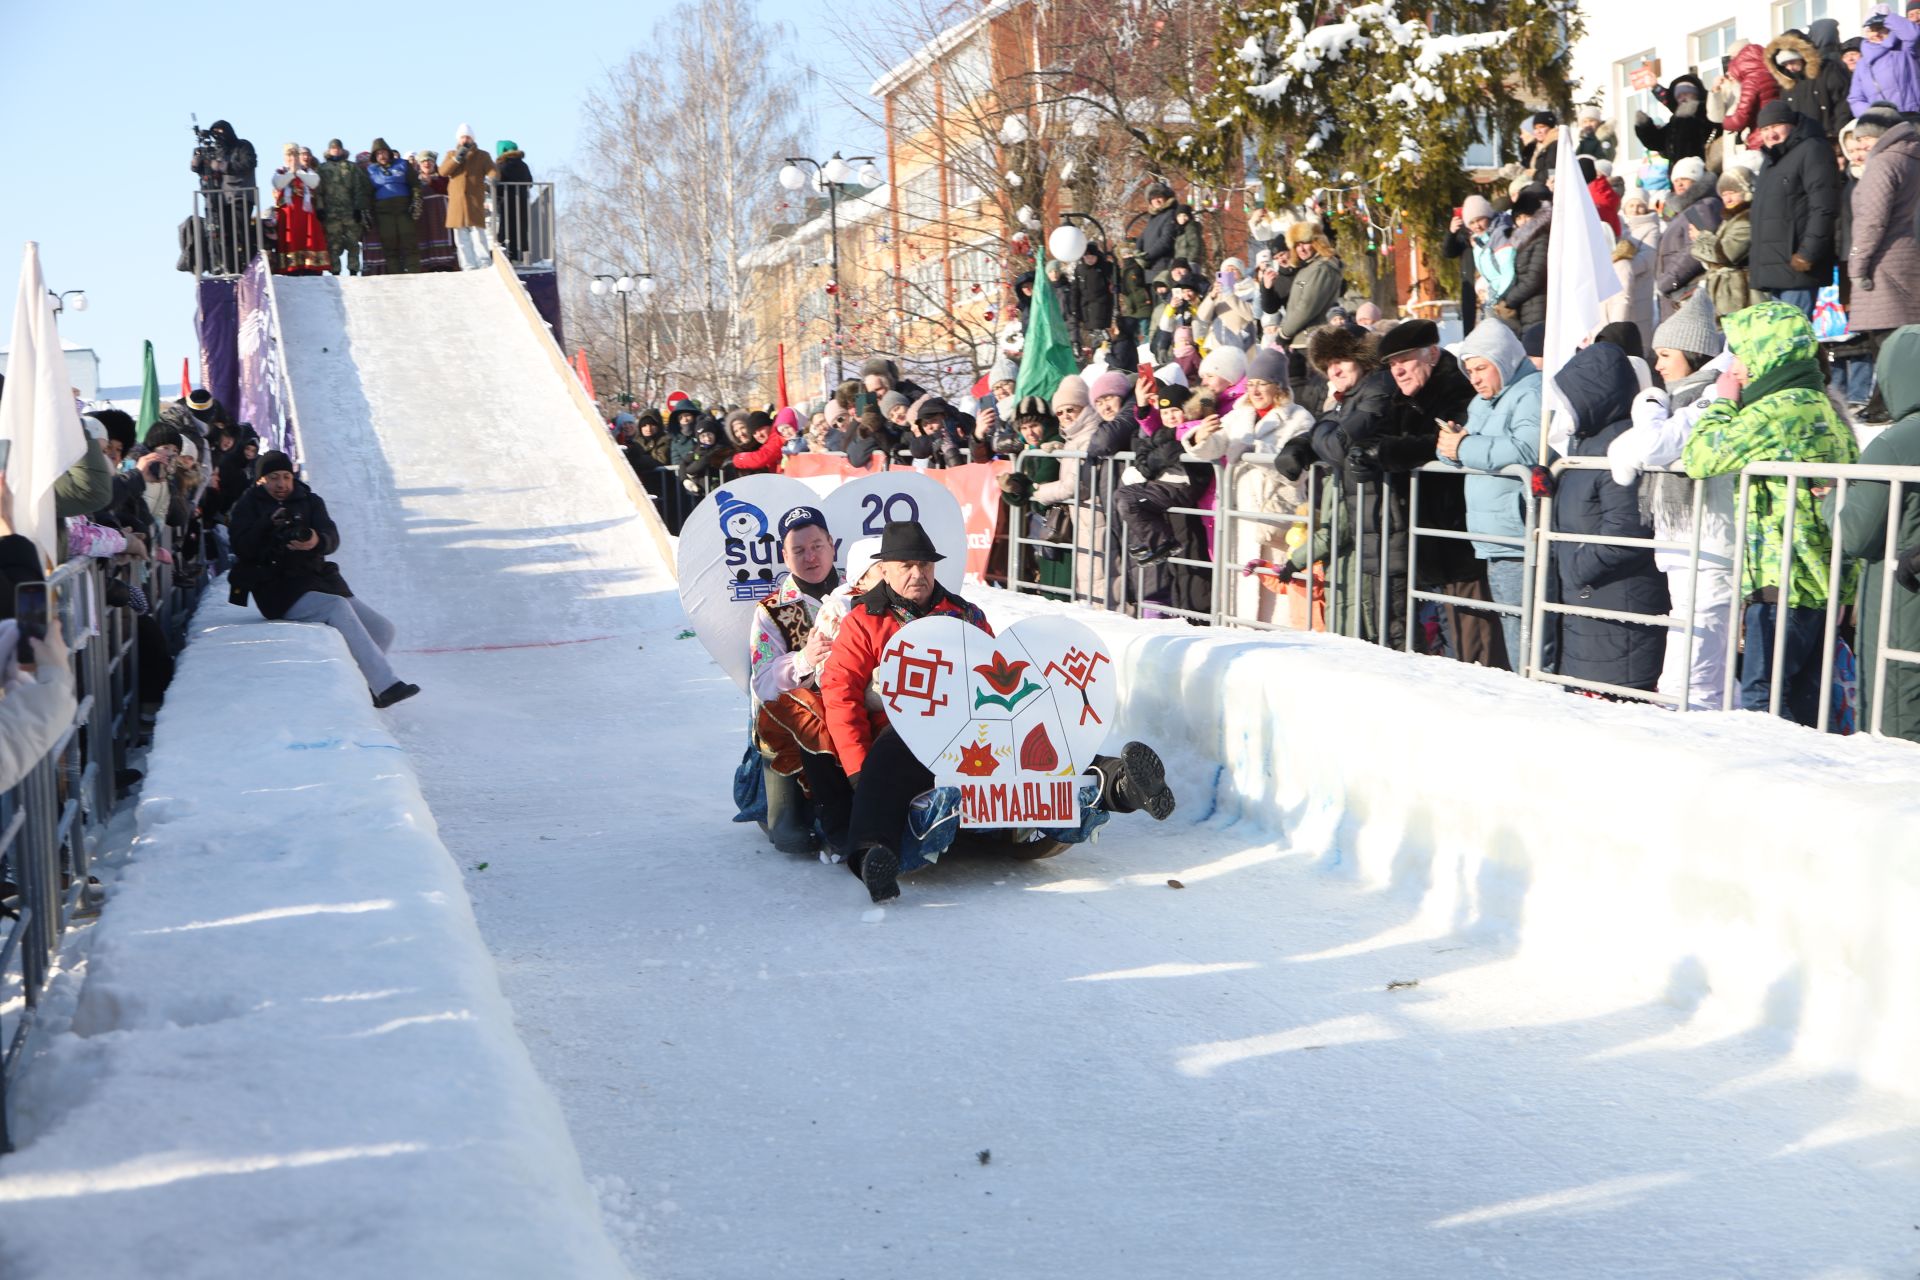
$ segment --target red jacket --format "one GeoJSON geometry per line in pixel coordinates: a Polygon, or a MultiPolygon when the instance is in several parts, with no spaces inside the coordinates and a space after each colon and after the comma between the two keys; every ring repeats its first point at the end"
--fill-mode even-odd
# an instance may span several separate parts
{"type": "Polygon", "coordinates": [[[1621,198],[1614,190],[1609,179],[1604,176],[1597,176],[1588,187],[1600,220],[1609,227],[1617,240],[1622,233],[1619,213],[1621,198]]]}
{"type": "Polygon", "coordinates": [[[729,464],[738,473],[779,472],[783,461],[785,441],[777,432],[770,432],[765,444],[742,450],[734,454],[729,464]]]}
{"type": "MultiPolygon", "coordinates": [[[[884,651],[896,633],[912,618],[903,610],[886,606],[872,592],[856,601],[840,627],[819,681],[827,724],[839,763],[849,778],[860,772],[876,735],[874,718],[884,722],[884,712],[870,715],[865,696],[884,651]]],[[[975,606],[937,586],[929,607],[922,616],[956,616],[992,635],[992,630],[983,613],[975,606]]]]}
{"type": "Polygon", "coordinates": [[[1726,115],[1722,123],[1723,130],[1730,137],[1754,126],[1760,109],[1780,95],[1780,86],[1767,65],[1765,47],[1758,43],[1750,43],[1732,56],[1726,74],[1734,79],[1739,89],[1738,103],[1726,115]]]}

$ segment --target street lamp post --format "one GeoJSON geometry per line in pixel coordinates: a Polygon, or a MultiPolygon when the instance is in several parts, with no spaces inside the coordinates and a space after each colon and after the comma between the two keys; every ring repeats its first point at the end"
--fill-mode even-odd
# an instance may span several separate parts
{"type": "Polygon", "coordinates": [[[629,272],[618,276],[599,274],[594,276],[588,290],[595,296],[604,296],[610,291],[618,294],[621,302],[623,370],[623,395],[626,406],[630,408],[633,403],[631,369],[631,347],[629,333],[628,296],[635,291],[647,298],[656,289],[656,282],[649,272],[629,272]]]}
{"type": "Polygon", "coordinates": [[[858,184],[871,188],[880,185],[880,175],[873,163],[874,157],[866,155],[844,158],[836,151],[831,158],[823,162],[804,157],[790,157],[779,174],[779,182],[786,190],[797,192],[807,184],[810,175],[799,166],[812,166],[814,182],[825,190],[829,203],[832,314],[836,385],[844,379],[844,358],[839,261],[837,234],[837,203],[842,187],[858,184]],[[856,172],[854,162],[860,162],[862,167],[856,172]]]}
{"type": "Polygon", "coordinates": [[[57,293],[49,288],[48,292],[55,300],[54,309],[56,316],[61,315],[67,304],[66,301],[70,296],[73,300],[71,308],[80,313],[87,309],[88,301],[84,290],[76,289],[57,293]]]}

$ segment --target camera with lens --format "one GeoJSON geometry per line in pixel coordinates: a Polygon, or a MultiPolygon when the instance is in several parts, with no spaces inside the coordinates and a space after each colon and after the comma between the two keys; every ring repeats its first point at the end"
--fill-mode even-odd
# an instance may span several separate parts
{"type": "Polygon", "coordinates": [[[272,532],[277,543],[284,547],[288,547],[295,543],[306,541],[313,536],[313,531],[308,525],[291,511],[283,508],[276,511],[272,518],[272,532]]]}

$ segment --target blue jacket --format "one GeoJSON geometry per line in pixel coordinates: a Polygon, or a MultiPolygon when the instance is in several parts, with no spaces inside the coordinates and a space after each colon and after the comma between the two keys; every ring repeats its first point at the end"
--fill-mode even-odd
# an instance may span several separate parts
{"type": "Polygon", "coordinates": [[[391,167],[384,167],[376,163],[369,164],[367,172],[374,188],[375,200],[396,197],[407,197],[411,194],[405,161],[396,161],[391,167]]]}
{"type": "MultiPolygon", "coordinates": [[[[1528,360],[1492,401],[1476,396],[1470,407],[1466,424],[1467,436],[1460,444],[1458,462],[1462,466],[1491,472],[1512,465],[1531,466],[1537,463],[1543,379],[1528,360]]],[[[1468,532],[1519,537],[1525,532],[1526,485],[1521,480],[1469,474],[1465,480],[1468,532]]],[[[1522,543],[1473,542],[1475,554],[1482,559],[1522,558],[1524,551],[1522,543]]]]}

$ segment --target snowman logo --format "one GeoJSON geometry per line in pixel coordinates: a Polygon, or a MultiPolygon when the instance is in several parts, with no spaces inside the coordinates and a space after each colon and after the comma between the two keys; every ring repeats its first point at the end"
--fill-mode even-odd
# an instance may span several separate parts
{"type": "Polygon", "coordinates": [[[772,594],[775,584],[775,562],[777,550],[764,511],[725,490],[715,493],[718,520],[723,537],[731,601],[743,603],[756,603],[772,594]]]}

